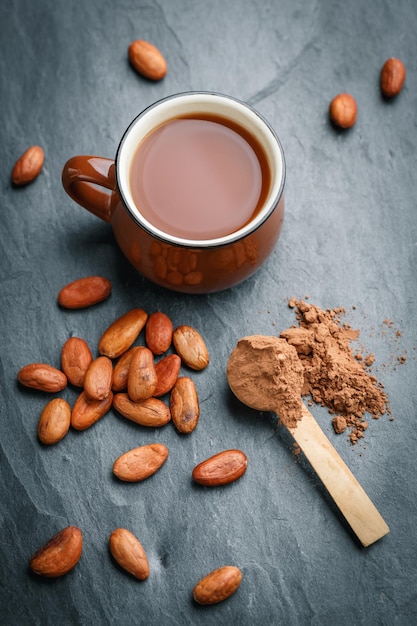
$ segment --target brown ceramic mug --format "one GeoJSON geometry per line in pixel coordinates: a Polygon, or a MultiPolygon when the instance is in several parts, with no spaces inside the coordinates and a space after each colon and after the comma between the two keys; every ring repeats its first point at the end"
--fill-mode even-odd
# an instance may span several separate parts
{"type": "MultiPolygon", "coordinates": [[[[253,108],[234,98],[216,93],[191,92],[168,97],[148,107],[133,121],[124,134],[118,148],[115,160],[93,156],[75,156],[64,165],[62,177],[64,189],[76,202],[111,225],[118,245],[131,263],[140,273],[153,282],[172,290],[188,293],[209,293],[232,287],[252,275],[270,255],[279,237],[284,215],[285,160],[280,141],[271,127],[253,108]],[[205,208],[199,217],[195,214],[196,223],[191,235],[176,230],[180,206],[175,196],[178,173],[174,166],[180,166],[187,144],[178,139],[182,127],[173,125],[177,144],[168,148],[178,150],[178,157],[167,161],[160,177],[154,183],[156,197],[166,194],[160,203],[172,200],[171,212],[172,228],[155,224],[145,211],[132,182],[132,166],[149,137],[154,143],[150,149],[161,149],[153,138],[155,130],[166,127],[174,121],[188,119],[208,121],[225,126],[227,133],[237,133],[237,140],[249,139],[259,157],[262,190],[252,214],[236,222],[231,232],[216,232],[213,237],[211,226],[218,221],[220,228],[227,211],[204,192],[200,190],[201,204],[204,200],[212,203],[213,210],[205,208]],[[166,172],[171,173],[171,163],[174,172],[171,190],[166,172]],[[210,227],[211,232],[207,235],[203,222],[210,227]],[[201,232],[197,231],[201,221],[201,232]]],[[[246,186],[249,194],[253,192],[251,179],[246,175],[233,191],[235,201],[246,203],[246,186]]],[[[219,164],[218,155],[212,169],[224,174],[223,187],[234,176],[235,156],[229,163],[219,164]]],[[[199,145],[198,150],[204,160],[212,138],[203,139],[204,151],[193,137],[189,142],[199,145]]],[[[185,166],[189,177],[186,193],[198,177],[189,171],[190,162],[185,166]]],[[[140,164],[136,174],[146,179],[146,171],[152,166],[140,164]]],[[[192,157],[191,165],[202,166],[199,157],[192,157]]],[[[221,160],[229,150],[229,146],[221,146],[221,160]]],[[[195,215],[190,215],[183,223],[185,229],[195,215]]],[[[155,162],[164,155],[156,151],[155,162]]]]}

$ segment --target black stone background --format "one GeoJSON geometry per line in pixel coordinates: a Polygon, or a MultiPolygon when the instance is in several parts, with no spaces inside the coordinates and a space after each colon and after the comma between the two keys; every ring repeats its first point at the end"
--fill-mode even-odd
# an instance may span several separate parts
{"type": "MultiPolygon", "coordinates": [[[[0,145],[1,227],[0,231],[1,373],[0,430],[1,461],[0,556],[0,622],[5,625],[93,624],[188,625],[409,625],[417,619],[416,447],[417,45],[417,4],[412,0],[383,1],[341,0],[197,0],[15,0],[0,3],[0,145]],[[124,129],[144,107],[169,94],[194,89],[221,91],[251,103],[269,120],[281,138],[287,159],[286,216],[281,238],[271,257],[256,275],[234,289],[207,296],[182,296],[152,285],[135,273],[117,248],[110,228],[70,200],[61,187],[61,166],[74,154],[94,154],[113,157],[124,129]],[[321,308],[346,307],[346,321],[361,332],[358,347],[375,354],[374,373],[389,395],[393,415],[371,421],[364,440],[352,447],[346,435],[334,435],[328,410],[314,406],[312,412],[389,524],[390,534],[366,550],[358,545],[309,468],[293,456],[290,438],[276,424],[275,416],[245,409],[230,394],[224,372],[228,357],[237,340],[245,334],[277,334],[296,321],[287,300],[307,297],[321,308]],[[181,438],[170,424],[159,430],[138,427],[111,412],[87,432],[70,432],[58,445],[46,449],[36,440],[38,416],[49,397],[17,386],[16,375],[22,365],[40,360],[59,366],[61,345],[72,334],[86,338],[95,352],[100,333],[118,316],[136,306],[168,313],[175,324],[188,323],[202,331],[210,351],[211,365],[202,373],[192,373],[201,401],[201,420],[194,434],[181,438]],[[40,580],[28,572],[28,559],[56,531],[71,523],[83,528],[83,556],[73,572],[55,581],[40,580]],[[231,446],[244,450],[250,462],[244,478],[228,487],[210,490],[191,484],[192,467],[213,454],[231,446]],[[129,448],[160,441],[170,448],[169,460],[158,473],[142,484],[121,484],[110,473],[114,459],[129,448]],[[132,529],[146,549],[152,570],[148,581],[139,583],[115,566],[106,547],[109,533],[119,525],[132,529]],[[106,302],[84,311],[60,311],[55,299],[62,286],[78,277],[101,273],[113,282],[113,293],[106,302]],[[190,596],[196,581],[211,570],[225,564],[237,564],[244,573],[240,588],[225,604],[199,608],[190,596]],[[154,84],[138,76],[127,63],[127,46],[137,37],[156,43],[168,60],[169,72],[163,81],[154,84]],[[47,153],[43,172],[31,186],[14,190],[9,177],[15,160],[31,144],[41,144],[47,153]],[[388,56],[400,56],[408,70],[404,91],[393,101],[384,101],[379,92],[379,70],[388,56]],[[352,92],[359,105],[356,127],[340,133],[327,121],[328,102],[340,91],[352,92]],[[406,352],[407,362],[399,366],[397,358],[406,352]]],[[[70,387],[60,394],[73,403],[78,392],[70,387]]]]}

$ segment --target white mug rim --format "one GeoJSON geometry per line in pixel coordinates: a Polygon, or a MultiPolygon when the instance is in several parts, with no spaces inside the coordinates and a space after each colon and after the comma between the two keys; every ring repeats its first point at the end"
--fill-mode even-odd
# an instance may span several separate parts
{"type": "MultiPolygon", "coordinates": [[[[238,241],[256,231],[270,216],[278,204],[282,196],[286,177],[286,167],[283,149],[277,134],[267,120],[256,110],[248,104],[232,96],[212,91],[189,91],[168,96],[158,100],[144,109],[134,118],[125,131],[119,144],[115,159],[115,171],[118,190],[124,205],[135,222],[142,228],[154,237],[164,242],[185,247],[197,248],[207,248],[221,246],[238,241]],[[230,105],[238,107],[240,112],[251,118],[251,123],[256,124],[262,130],[264,142],[268,142],[270,153],[274,155],[275,164],[279,172],[271,173],[272,180],[268,196],[262,208],[252,220],[244,226],[230,234],[219,237],[207,239],[193,239],[178,237],[157,228],[142,215],[136,206],[130,193],[128,167],[123,168],[125,153],[128,152],[129,140],[136,127],[147,116],[157,109],[175,102],[180,104],[190,100],[193,104],[207,102],[224,102],[230,105]]],[[[136,148],[148,133],[154,129],[157,125],[151,128],[148,132],[140,136],[140,141],[135,142],[136,148]]],[[[163,121],[173,118],[177,115],[173,112],[171,116],[167,116],[163,121]]],[[[270,170],[274,169],[269,162],[270,170]]]]}

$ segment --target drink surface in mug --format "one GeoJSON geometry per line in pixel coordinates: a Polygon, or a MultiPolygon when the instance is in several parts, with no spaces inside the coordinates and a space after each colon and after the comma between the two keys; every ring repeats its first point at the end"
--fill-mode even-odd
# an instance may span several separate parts
{"type": "Polygon", "coordinates": [[[131,194],[138,211],[152,224],[161,231],[177,237],[193,240],[206,240],[226,236],[238,230],[251,221],[262,207],[270,190],[271,176],[267,158],[260,143],[254,135],[233,121],[214,114],[190,114],[165,121],[147,135],[139,145],[131,161],[129,175],[131,194]]]}

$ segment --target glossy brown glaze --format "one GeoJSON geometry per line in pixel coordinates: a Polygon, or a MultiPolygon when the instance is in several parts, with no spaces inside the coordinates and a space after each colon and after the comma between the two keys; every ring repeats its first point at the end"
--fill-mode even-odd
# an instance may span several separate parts
{"type": "Polygon", "coordinates": [[[283,196],[272,214],[255,232],[238,241],[218,247],[209,248],[176,246],[153,237],[134,222],[121,202],[116,206],[112,221],[112,225],[117,242],[129,261],[139,272],[152,281],[166,288],[186,293],[202,294],[227,289],[243,281],[255,273],[271,253],[279,237],[284,217],[284,200],[283,196]]]}

